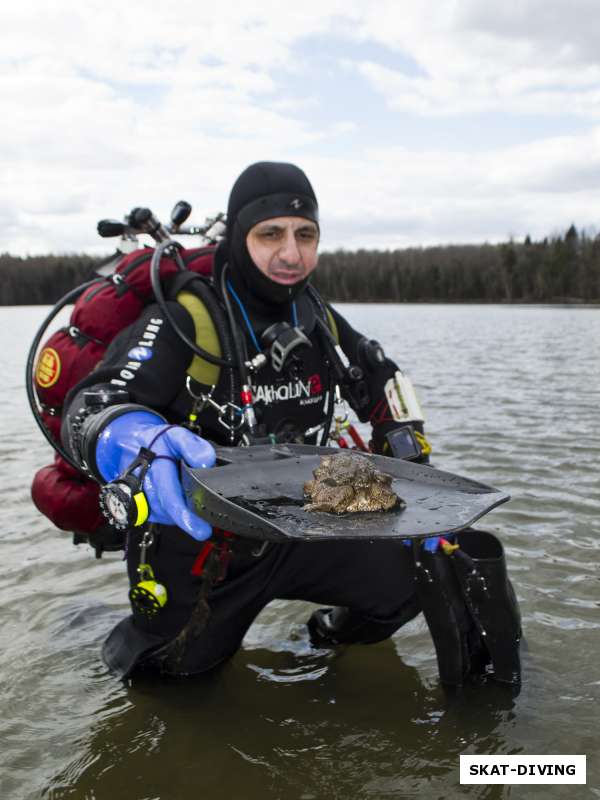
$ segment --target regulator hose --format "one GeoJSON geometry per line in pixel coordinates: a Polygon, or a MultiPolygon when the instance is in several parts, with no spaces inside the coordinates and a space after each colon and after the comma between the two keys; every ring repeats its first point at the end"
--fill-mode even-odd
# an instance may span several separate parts
{"type": "MultiPolygon", "coordinates": [[[[160,282],[160,262],[166,250],[177,246],[171,239],[158,244],[152,256],[150,270],[151,285],[157,303],[161,311],[180,339],[199,357],[213,365],[230,368],[235,368],[235,361],[231,359],[222,359],[201,348],[198,344],[188,337],[175,320],[168,307],[160,282]]],[[[180,271],[186,270],[176,251],[176,260],[180,271]]]]}
{"type": "Polygon", "coordinates": [[[32,413],[37,424],[46,439],[56,453],[74,468],[79,471],[80,467],[66,451],[59,442],[54,440],[44,423],[40,413],[33,383],[34,365],[38,347],[50,324],[65,306],[76,301],[89,287],[106,281],[105,277],[97,277],[71,290],[60,299],[43,321],[32,342],[26,364],[25,383],[28,400],[32,413]]]}

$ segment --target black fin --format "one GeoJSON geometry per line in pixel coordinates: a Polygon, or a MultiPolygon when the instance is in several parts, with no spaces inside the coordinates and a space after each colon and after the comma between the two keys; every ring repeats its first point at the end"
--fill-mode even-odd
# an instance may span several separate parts
{"type": "Polygon", "coordinates": [[[456,538],[460,548],[449,558],[452,562],[466,602],[484,641],[490,656],[495,680],[517,686],[521,680],[519,647],[521,636],[521,621],[519,608],[514,589],[508,577],[503,546],[493,534],[485,531],[469,529],[457,534],[456,538]]]}
{"type": "Polygon", "coordinates": [[[418,593],[422,607],[435,647],[441,683],[452,686],[461,686],[469,673],[483,673],[490,658],[464,600],[462,590],[453,567],[452,560],[442,551],[430,552],[421,547],[416,560],[418,593]]]}

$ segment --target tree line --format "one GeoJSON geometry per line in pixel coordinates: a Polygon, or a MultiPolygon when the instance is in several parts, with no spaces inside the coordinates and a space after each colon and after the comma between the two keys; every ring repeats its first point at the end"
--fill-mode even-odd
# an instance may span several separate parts
{"type": "MultiPolygon", "coordinates": [[[[434,302],[530,303],[553,302],[600,303],[600,236],[590,236],[572,226],[563,234],[533,242],[529,236],[521,243],[510,241],[501,244],[454,245],[394,250],[340,250],[321,254],[318,269],[314,274],[313,283],[326,299],[339,302],[434,302]]],[[[4,254],[0,256],[0,305],[51,304],[74,287],[91,278],[102,259],[80,255],[18,257],[4,254]]]]}

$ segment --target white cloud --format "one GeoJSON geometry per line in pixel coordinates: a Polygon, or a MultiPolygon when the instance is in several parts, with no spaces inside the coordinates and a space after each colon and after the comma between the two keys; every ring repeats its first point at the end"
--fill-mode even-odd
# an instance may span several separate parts
{"type": "Polygon", "coordinates": [[[43,4],[26,0],[4,10],[0,46],[0,169],[5,179],[0,187],[0,250],[23,252],[108,249],[94,234],[97,218],[120,215],[134,205],[147,204],[164,216],[182,196],[194,203],[196,218],[223,208],[233,179],[250,162],[261,159],[294,160],[305,167],[320,196],[326,246],[380,246],[503,238],[510,233],[542,235],[571,221],[589,225],[598,206],[600,165],[600,62],[597,55],[600,9],[596,3],[528,0],[493,9],[473,0],[366,3],[310,0],[283,8],[274,0],[255,5],[182,1],[175,6],[92,1],[43,4]],[[478,150],[446,144],[445,119],[494,113],[523,119],[523,144],[482,141],[478,150]],[[334,116],[320,94],[319,79],[311,72],[312,40],[340,71],[340,86],[356,80],[347,97],[334,98],[342,109],[334,116]],[[428,143],[403,140],[403,120],[426,127],[428,143]],[[388,105],[377,120],[361,108],[380,94],[388,105]],[[576,115],[580,128],[558,136],[552,123],[576,115]],[[398,130],[397,145],[380,144],[388,129],[398,130]],[[527,121],[534,117],[548,125],[528,134],[527,121]],[[343,57],[332,45],[347,42],[343,57]],[[365,129],[374,134],[365,144],[365,129]]]}
{"type": "Polygon", "coordinates": [[[504,73],[500,68],[495,74],[475,73],[468,79],[460,74],[433,78],[413,77],[370,61],[363,61],[355,65],[358,72],[371,82],[372,86],[383,95],[391,109],[420,115],[443,116],[496,112],[527,115],[562,116],[567,113],[596,118],[600,115],[600,67],[589,67],[583,72],[575,70],[571,76],[556,69],[545,70],[530,68],[504,73]]]}
{"type": "Polygon", "coordinates": [[[392,109],[418,114],[439,116],[498,111],[520,114],[562,115],[568,113],[590,116],[600,115],[600,66],[597,49],[597,34],[600,30],[600,7],[597,3],[556,1],[550,4],[539,0],[490,6],[471,0],[441,3],[425,0],[406,9],[404,4],[387,3],[380,22],[369,15],[365,18],[365,34],[393,49],[409,53],[421,71],[416,76],[372,61],[358,60],[355,67],[385,98],[392,109]]]}
{"type": "MultiPolygon", "coordinates": [[[[327,162],[314,164],[315,171],[322,174],[321,206],[337,210],[330,218],[332,227],[343,234],[347,247],[368,246],[404,246],[442,242],[497,241],[512,235],[523,237],[528,233],[542,238],[556,228],[565,228],[573,221],[589,225],[595,218],[595,209],[600,206],[600,134],[600,128],[585,136],[563,137],[500,149],[473,153],[424,150],[419,153],[400,147],[372,148],[362,164],[339,163],[334,166],[327,162]]],[[[333,246],[334,242],[324,233],[324,246],[333,246]]]]}

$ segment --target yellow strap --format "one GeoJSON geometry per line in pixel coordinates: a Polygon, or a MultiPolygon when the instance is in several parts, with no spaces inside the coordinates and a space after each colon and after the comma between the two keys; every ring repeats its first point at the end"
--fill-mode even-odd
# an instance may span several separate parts
{"type": "Polygon", "coordinates": [[[431,446],[426,438],[422,433],[417,430],[414,430],[415,437],[420,445],[422,455],[429,455],[432,451],[431,446]]]}
{"type": "MultiPolygon", "coordinates": [[[[201,348],[218,357],[223,356],[216,328],[203,302],[191,292],[183,291],[177,295],[176,299],[188,312],[194,321],[195,331],[195,341],[201,348]]],[[[199,383],[208,386],[217,385],[221,367],[212,364],[195,355],[187,371],[192,378],[199,383]]]]}
{"type": "Polygon", "coordinates": [[[134,526],[141,526],[148,519],[149,513],[149,506],[145,494],[140,491],[133,496],[133,499],[136,505],[137,514],[134,522],[134,526]]]}
{"type": "Polygon", "coordinates": [[[336,322],[334,317],[330,309],[325,305],[325,309],[330,330],[336,341],[339,345],[339,334],[336,322]]]}

